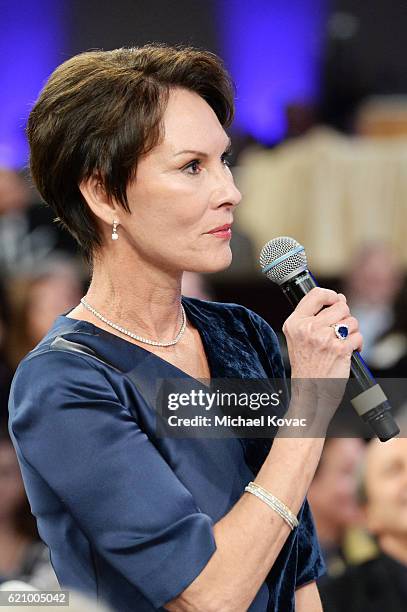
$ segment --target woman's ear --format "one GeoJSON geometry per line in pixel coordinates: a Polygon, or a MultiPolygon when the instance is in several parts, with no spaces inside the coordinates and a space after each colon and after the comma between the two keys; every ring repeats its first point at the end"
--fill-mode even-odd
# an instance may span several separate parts
{"type": "Polygon", "coordinates": [[[100,175],[95,174],[90,177],[80,182],[79,188],[89,207],[95,216],[109,225],[111,225],[114,218],[118,218],[119,207],[107,194],[102,180],[100,175]]]}

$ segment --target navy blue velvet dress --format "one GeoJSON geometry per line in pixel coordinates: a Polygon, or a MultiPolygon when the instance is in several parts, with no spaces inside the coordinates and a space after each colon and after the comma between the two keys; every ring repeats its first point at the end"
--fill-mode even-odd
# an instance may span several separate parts
{"type": "MultiPolygon", "coordinates": [[[[184,590],[203,569],[216,549],[213,527],[240,498],[247,483],[254,479],[270,448],[270,441],[233,438],[219,439],[177,439],[156,436],[156,413],[144,383],[160,378],[186,376],[181,370],[148,351],[84,321],[76,321],[63,315],[58,317],[49,333],[20,364],[14,378],[10,398],[10,430],[17,453],[32,511],[36,517],[40,534],[50,550],[51,561],[62,587],[80,589],[100,598],[120,612],[149,612],[157,610],[184,590]]],[[[257,315],[241,306],[182,298],[188,318],[200,332],[213,378],[281,378],[284,374],[277,339],[269,325],[257,315]]],[[[309,507],[306,501],[299,512],[300,526],[291,533],[271,571],[249,608],[251,612],[289,612],[293,610],[295,589],[321,576],[324,568],[309,507]]]]}

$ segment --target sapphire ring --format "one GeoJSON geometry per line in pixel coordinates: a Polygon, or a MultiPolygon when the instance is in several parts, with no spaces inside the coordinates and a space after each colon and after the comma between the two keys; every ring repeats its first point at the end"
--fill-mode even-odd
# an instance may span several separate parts
{"type": "Polygon", "coordinates": [[[345,340],[348,337],[349,333],[349,329],[348,325],[342,323],[340,324],[332,325],[333,328],[335,333],[336,337],[341,340],[345,340]]]}

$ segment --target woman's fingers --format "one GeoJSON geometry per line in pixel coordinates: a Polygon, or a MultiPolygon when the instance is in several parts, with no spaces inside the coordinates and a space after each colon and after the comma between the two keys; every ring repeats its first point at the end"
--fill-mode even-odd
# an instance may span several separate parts
{"type": "Polygon", "coordinates": [[[352,352],[362,348],[362,340],[357,319],[351,315],[344,295],[325,289],[315,288],[301,300],[297,307],[284,324],[283,331],[286,337],[292,370],[297,376],[307,378],[345,378],[349,377],[350,357],[352,352]],[[338,324],[346,325],[348,329],[348,336],[344,339],[338,338],[335,333],[335,328],[338,324]]]}
{"type": "MultiPolygon", "coordinates": [[[[346,352],[350,353],[356,350],[361,352],[363,344],[363,338],[359,330],[359,322],[354,316],[350,316],[343,319],[336,324],[341,325],[346,325],[348,329],[348,337],[344,340],[337,338],[338,342],[343,343],[346,348],[346,352]]],[[[331,324],[333,334],[335,334],[334,326],[331,324]]]]}
{"type": "Polygon", "coordinates": [[[331,324],[329,325],[332,329],[333,330],[333,334],[335,334],[335,330],[334,329],[336,325],[343,325],[347,326],[349,335],[358,331],[359,331],[359,325],[358,320],[354,317],[350,315],[351,316],[349,316],[337,321],[335,324],[331,324]]]}
{"type": "Polygon", "coordinates": [[[344,342],[347,346],[349,348],[349,352],[352,353],[353,351],[357,351],[361,352],[363,347],[363,339],[362,335],[359,331],[355,331],[357,332],[351,333],[349,335],[344,342]]]}
{"type": "Polygon", "coordinates": [[[318,287],[315,287],[301,299],[295,310],[298,315],[306,317],[315,316],[320,312],[322,308],[331,306],[338,302],[342,302],[342,298],[339,298],[339,294],[331,290],[318,287]]]}
{"type": "Polygon", "coordinates": [[[315,318],[315,322],[322,327],[328,325],[336,324],[343,321],[346,318],[350,316],[350,310],[346,302],[340,299],[334,304],[324,309],[317,314],[315,318]]]}

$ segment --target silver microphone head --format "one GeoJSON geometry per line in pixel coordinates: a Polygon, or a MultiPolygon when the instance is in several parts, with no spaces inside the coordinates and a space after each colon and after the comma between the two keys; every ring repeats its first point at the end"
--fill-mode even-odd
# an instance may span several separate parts
{"type": "Polygon", "coordinates": [[[280,285],[284,283],[301,272],[307,269],[307,261],[304,247],[293,238],[284,236],[275,238],[271,240],[262,248],[259,259],[262,272],[272,281],[280,285]]]}

